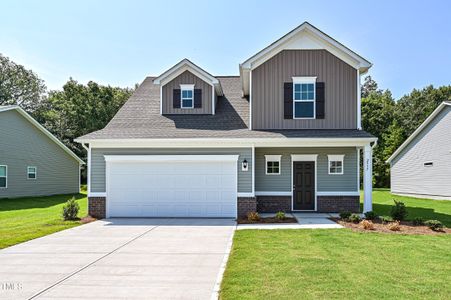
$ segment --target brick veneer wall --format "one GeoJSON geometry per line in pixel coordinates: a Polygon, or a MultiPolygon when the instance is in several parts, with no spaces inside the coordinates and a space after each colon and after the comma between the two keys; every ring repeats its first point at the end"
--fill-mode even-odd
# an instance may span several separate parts
{"type": "Polygon", "coordinates": [[[338,212],[347,211],[356,213],[360,212],[360,196],[317,196],[317,212],[338,212]]]}
{"type": "Polygon", "coordinates": [[[248,212],[256,212],[257,210],[257,201],[255,197],[238,197],[237,199],[238,213],[238,217],[244,217],[246,216],[248,212]]]}
{"type": "Polygon", "coordinates": [[[257,196],[257,211],[260,213],[272,213],[280,211],[286,212],[290,212],[291,210],[291,196],[257,196]]]}
{"type": "Polygon", "coordinates": [[[104,197],[89,197],[88,200],[89,205],[88,206],[88,214],[93,217],[98,219],[102,219],[106,217],[106,198],[104,197]]]}

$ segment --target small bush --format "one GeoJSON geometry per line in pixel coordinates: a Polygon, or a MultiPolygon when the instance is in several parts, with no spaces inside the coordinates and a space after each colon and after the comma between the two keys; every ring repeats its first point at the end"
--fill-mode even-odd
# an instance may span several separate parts
{"type": "Polygon", "coordinates": [[[393,222],[393,218],[389,216],[380,216],[379,219],[380,219],[382,223],[387,224],[385,223],[393,222]]]}
{"type": "Polygon", "coordinates": [[[362,227],[366,230],[374,230],[374,225],[371,221],[367,220],[363,220],[361,223],[362,227]]]}
{"type": "Polygon", "coordinates": [[[361,220],[361,218],[359,214],[351,214],[348,219],[351,222],[355,223],[359,223],[361,220]]]}
{"type": "Polygon", "coordinates": [[[259,221],[260,219],[260,217],[258,213],[256,212],[249,212],[247,215],[247,219],[250,221],[259,221]]]}
{"type": "Polygon", "coordinates": [[[399,221],[395,221],[391,223],[389,223],[388,228],[392,231],[400,231],[401,228],[400,225],[399,221]]]}
{"type": "Polygon", "coordinates": [[[394,200],[395,205],[392,207],[391,211],[391,215],[394,220],[396,220],[400,221],[404,220],[408,213],[405,205],[403,202],[394,200]]]}
{"type": "Polygon", "coordinates": [[[365,219],[370,220],[375,220],[377,218],[377,214],[373,211],[369,211],[364,213],[365,217],[365,219]]]}
{"type": "Polygon", "coordinates": [[[424,219],[420,217],[415,217],[417,218],[414,218],[412,222],[414,226],[419,226],[424,225],[424,219]]]}
{"type": "Polygon", "coordinates": [[[275,216],[276,218],[276,219],[280,220],[284,220],[286,217],[285,213],[281,211],[277,212],[275,216]]]}
{"type": "Polygon", "coordinates": [[[428,220],[423,223],[431,229],[435,231],[441,231],[444,227],[444,226],[440,221],[436,220],[428,220]]]}
{"type": "Polygon", "coordinates": [[[351,215],[351,212],[347,211],[344,211],[339,213],[340,219],[344,220],[348,220],[351,215]]]}
{"type": "Polygon", "coordinates": [[[63,207],[63,210],[62,215],[64,220],[76,220],[79,210],[79,206],[77,202],[76,203],[75,198],[70,198],[63,207]]]}

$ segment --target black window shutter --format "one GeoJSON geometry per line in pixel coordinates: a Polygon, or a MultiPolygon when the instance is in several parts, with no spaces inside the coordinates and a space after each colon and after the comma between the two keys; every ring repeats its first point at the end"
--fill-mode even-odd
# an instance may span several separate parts
{"type": "Polygon", "coordinates": [[[173,92],[173,108],[181,108],[181,90],[179,89],[174,89],[173,92]]]}
{"type": "Polygon", "coordinates": [[[194,108],[201,108],[202,106],[202,89],[194,89],[194,108]]]}
{"type": "Polygon", "coordinates": [[[324,82],[317,82],[316,85],[316,119],[324,119],[325,117],[325,86],[324,82]]]}
{"type": "Polygon", "coordinates": [[[284,85],[284,119],[293,119],[293,84],[290,82],[285,82],[284,85]]]}

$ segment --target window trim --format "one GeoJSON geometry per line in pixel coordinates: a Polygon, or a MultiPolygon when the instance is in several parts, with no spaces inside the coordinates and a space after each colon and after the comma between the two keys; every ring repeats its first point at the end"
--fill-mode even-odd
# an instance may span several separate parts
{"type": "Polygon", "coordinates": [[[328,155],[328,175],[343,175],[344,173],[344,156],[346,155],[328,155]],[[339,173],[331,173],[331,162],[336,162],[339,161],[341,162],[341,172],[339,173]]]}
{"type": "Polygon", "coordinates": [[[8,166],[6,165],[0,165],[0,167],[5,167],[5,176],[0,176],[3,177],[6,179],[5,182],[5,187],[0,187],[0,189],[7,189],[8,187],[8,166]]]}
{"type": "Polygon", "coordinates": [[[180,97],[180,108],[183,109],[193,109],[194,107],[194,88],[195,84],[180,84],[180,90],[181,88],[180,97]],[[183,91],[191,91],[192,93],[192,97],[190,98],[183,98],[183,91]],[[191,99],[191,106],[186,106],[186,108],[183,104],[183,99],[187,100],[190,99],[191,99]]]}
{"type": "Polygon", "coordinates": [[[283,155],[265,155],[265,174],[268,175],[280,175],[281,173],[281,156],[283,155]],[[279,166],[279,168],[278,173],[268,173],[268,162],[278,162],[279,166]]]}
{"type": "Polygon", "coordinates": [[[317,78],[316,76],[304,77],[292,77],[292,83],[293,93],[292,97],[293,101],[293,119],[300,119],[311,120],[316,119],[316,82],[317,78]],[[295,85],[298,84],[313,84],[313,100],[295,100],[295,85]],[[296,111],[295,107],[297,102],[306,103],[306,102],[313,103],[313,116],[311,117],[296,117],[296,111]]]}
{"type": "Polygon", "coordinates": [[[37,167],[35,166],[27,166],[27,180],[36,180],[37,178],[37,167]],[[30,173],[30,168],[34,168],[34,173],[35,177],[34,178],[30,178],[29,175],[33,173],[30,173]]]}

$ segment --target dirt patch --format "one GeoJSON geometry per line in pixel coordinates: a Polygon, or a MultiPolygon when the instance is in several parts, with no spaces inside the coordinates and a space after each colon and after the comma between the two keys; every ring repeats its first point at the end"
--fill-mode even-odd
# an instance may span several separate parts
{"type": "Polygon", "coordinates": [[[267,218],[262,218],[258,221],[249,221],[249,220],[245,218],[241,218],[237,220],[237,223],[240,224],[259,224],[278,223],[297,223],[297,221],[296,219],[291,217],[287,217],[284,219],[278,219],[274,217],[265,217],[267,218]]]}
{"type": "Polygon", "coordinates": [[[90,216],[88,216],[81,218],[80,221],[83,225],[84,224],[96,221],[97,219],[90,216]]]}
{"type": "Polygon", "coordinates": [[[330,219],[343,226],[347,228],[350,228],[355,231],[374,232],[378,232],[396,234],[417,234],[430,235],[447,234],[451,233],[451,228],[445,228],[441,231],[432,231],[429,227],[425,226],[414,226],[410,221],[404,221],[400,222],[400,231],[393,231],[389,229],[389,223],[383,223],[379,220],[372,221],[374,225],[374,229],[370,230],[364,229],[361,223],[356,223],[344,221],[338,218],[330,218],[330,219]]]}

